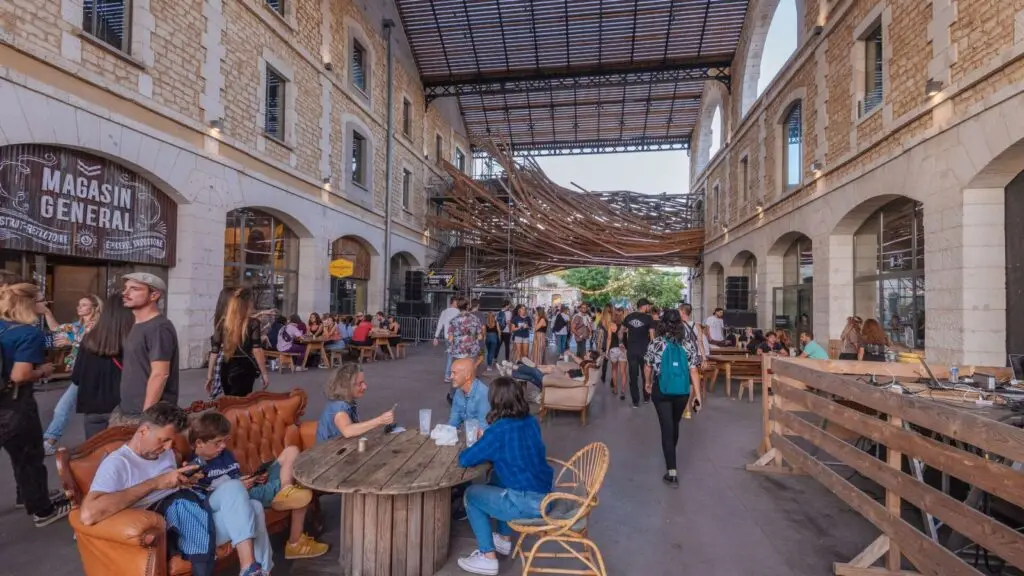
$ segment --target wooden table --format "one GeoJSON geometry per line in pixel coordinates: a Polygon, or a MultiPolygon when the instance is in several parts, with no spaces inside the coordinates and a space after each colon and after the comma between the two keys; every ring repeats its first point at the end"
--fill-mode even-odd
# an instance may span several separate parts
{"type": "Polygon", "coordinates": [[[457,446],[438,447],[429,437],[412,430],[396,434],[386,434],[380,429],[366,435],[367,446],[364,452],[357,452],[358,438],[340,438],[320,444],[298,456],[294,475],[300,483],[316,491],[342,494],[340,558],[341,574],[348,576],[431,576],[441,569],[448,559],[451,509],[451,487],[472,480],[486,471],[486,465],[465,470],[458,465],[458,453],[465,447],[462,439],[457,446]]]}
{"type": "MultiPolygon", "coordinates": [[[[734,353],[719,354],[715,353],[710,355],[708,360],[715,363],[714,375],[709,383],[708,391],[712,391],[720,367],[725,371],[725,381],[727,396],[731,397],[731,380],[733,376],[733,369],[736,369],[737,377],[753,382],[760,381],[762,377],[762,357],[756,354],[734,353]]],[[[753,399],[753,387],[752,382],[750,386],[751,402],[753,399]]],[[[740,396],[744,387],[741,384],[740,396]]]]}
{"type": "Polygon", "coordinates": [[[322,360],[326,360],[326,352],[324,347],[325,339],[321,337],[303,337],[297,340],[300,343],[306,345],[305,353],[302,364],[303,368],[307,367],[309,358],[314,349],[319,351],[322,360]]]}
{"type": "Polygon", "coordinates": [[[396,335],[387,330],[375,329],[371,331],[370,336],[373,340],[375,350],[374,355],[376,358],[377,350],[386,349],[393,360],[395,357],[394,351],[390,343],[390,338],[395,337],[396,335]]]}

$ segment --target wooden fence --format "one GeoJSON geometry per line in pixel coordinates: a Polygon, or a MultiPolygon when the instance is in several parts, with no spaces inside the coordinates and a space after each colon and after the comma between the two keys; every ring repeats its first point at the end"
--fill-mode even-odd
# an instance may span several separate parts
{"type": "Polygon", "coordinates": [[[851,561],[833,565],[836,576],[906,576],[910,575],[953,576],[983,574],[942,543],[932,518],[1013,566],[1024,570],[1024,535],[996,519],[924,482],[921,472],[924,464],[1018,507],[1024,507],[1024,474],[1017,463],[1024,462],[1024,431],[1020,427],[1021,416],[1000,405],[980,406],[962,392],[934,391],[918,384],[892,382],[916,380],[924,367],[895,363],[879,364],[766,357],[763,366],[763,406],[765,417],[760,459],[746,468],[753,472],[810,475],[877,527],[883,534],[851,561]],[[884,503],[880,503],[802,447],[808,444],[877,484],[884,490],[884,503]],[[852,437],[863,437],[887,449],[884,461],[848,442],[852,437]],[[901,513],[903,500],[920,509],[926,532],[906,521],[901,513]],[[908,559],[917,572],[902,570],[902,557],[908,559]],[[903,470],[903,455],[911,465],[909,474],[903,470]],[[881,383],[870,381],[872,372],[881,383]],[[884,559],[884,567],[872,566],[884,559]]]}

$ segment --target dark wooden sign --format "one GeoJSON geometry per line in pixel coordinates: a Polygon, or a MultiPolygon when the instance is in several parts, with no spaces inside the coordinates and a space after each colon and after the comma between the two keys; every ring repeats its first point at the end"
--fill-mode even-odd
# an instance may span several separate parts
{"type": "Polygon", "coordinates": [[[175,258],[176,222],[177,206],[173,200],[141,176],[111,161],[75,150],[41,145],[0,146],[0,248],[25,251],[167,266],[174,265],[175,258]]]}

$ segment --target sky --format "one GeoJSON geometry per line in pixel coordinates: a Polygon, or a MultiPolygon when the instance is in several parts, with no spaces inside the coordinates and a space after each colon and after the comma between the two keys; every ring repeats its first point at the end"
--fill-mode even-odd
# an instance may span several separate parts
{"type": "MultiPolygon", "coordinates": [[[[658,194],[665,192],[679,194],[689,192],[689,154],[685,151],[662,151],[593,155],[537,157],[537,161],[551,179],[562,186],[575,189],[573,182],[590,191],[628,190],[641,193],[658,194]]],[[[758,89],[759,95],[796,49],[796,13],[794,0],[781,0],[767,35],[758,89]]]]}

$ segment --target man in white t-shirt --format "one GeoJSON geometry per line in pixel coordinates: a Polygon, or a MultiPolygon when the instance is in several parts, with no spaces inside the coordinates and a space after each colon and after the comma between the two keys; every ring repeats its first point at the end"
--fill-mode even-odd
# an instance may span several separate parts
{"type": "MultiPolygon", "coordinates": [[[[433,341],[434,346],[438,345],[442,336],[447,342],[449,325],[452,319],[459,315],[460,312],[458,306],[460,298],[457,296],[451,298],[449,306],[440,314],[433,341]]],[[[451,373],[452,359],[450,351],[447,355],[445,374],[445,383],[451,383],[452,379],[451,373]]]]}
{"type": "Polygon", "coordinates": [[[721,346],[725,345],[725,327],[723,317],[725,311],[721,308],[716,308],[712,316],[708,317],[705,324],[708,328],[709,332],[708,336],[711,344],[715,346],[721,346]]]}
{"type": "MultiPolygon", "coordinates": [[[[172,447],[177,435],[188,426],[187,415],[178,407],[167,402],[158,402],[142,413],[138,429],[128,442],[104,458],[80,507],[81,521],[89,527],[129,508],[150,509],[163,515],[169,528],[178,533],[178,548],[192,564],[192,573],[197,576],[213,575],[215,557],[209,554],[209,515],[201,503],[202,499],[188,491],[178,491],[193,487],[199,478],[196,465],[178,467],[172,447]]],[[[266,576],[272,567],[272,552],[261,507],[251,506],[246,488],[240,481],[230,481],[219,487],[206,498],[215,526],[216,546],[231,541],[238,553],[243,576],[266,576]]]]}

